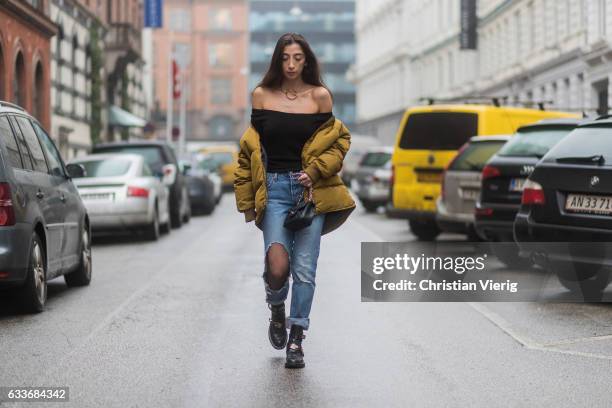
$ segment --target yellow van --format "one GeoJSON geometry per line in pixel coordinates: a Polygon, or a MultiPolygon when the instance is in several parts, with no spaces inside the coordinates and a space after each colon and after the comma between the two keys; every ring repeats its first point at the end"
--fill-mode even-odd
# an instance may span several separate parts
{"type": "Polygon", "coordinates": [[[209,165],[211,170],[217,170],[222,180],[222,185],[223,191],[229,191],[233,190],[234,172],[238,166],[238,146],[234,144],[224,144],[222,145],[212,145],[201,148],[199,151],[202,157],[203,161],[209,165]]]}
{"type": "Polygon", "coordinates": [[[440,232],[435,220],[436,201],[440,193],[440,185],[443,171],[456,154],[458,150],[470,137],[503,134],[513,134],[518,127],[546,118],[569,117],[578,117],[572,113],[487,105],[426,105],[407,109],[398,128],[392,162],[391,199],[387,209],[387,215],[392,218],[408,219],[412,233],[422,240],[434,240],[440,232]]]}

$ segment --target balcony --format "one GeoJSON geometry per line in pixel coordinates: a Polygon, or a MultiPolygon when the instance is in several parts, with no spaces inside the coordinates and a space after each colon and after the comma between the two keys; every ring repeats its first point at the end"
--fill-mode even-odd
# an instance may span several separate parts
{"type": "Polygon", "coordinates": [[[141,31],[135,29],[132,25],[124,23],[112,23],[107,36],[107,51],[113,51],[133,53],[140,57],[142,48],[142,40],[141,31]]]}

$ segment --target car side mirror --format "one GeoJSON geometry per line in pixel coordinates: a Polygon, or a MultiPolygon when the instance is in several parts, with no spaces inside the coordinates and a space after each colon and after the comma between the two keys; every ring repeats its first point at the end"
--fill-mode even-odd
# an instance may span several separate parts
{"type": "Polygon", "coordinates": [[[163,172],[163,176],[162,181],[164,185],[169,186],[173,185],[176,179],[177,173],[177,167],[173,164],[168,164],[163,166],[162,170],[163,172]]]}
{"type": "Polygon", "coordinates": [[[68,164],[66,167],[67,172],[69,177],[72,178],[82,178],[87,176],[86,171],[83,165],[79,164],[68,164]]]}

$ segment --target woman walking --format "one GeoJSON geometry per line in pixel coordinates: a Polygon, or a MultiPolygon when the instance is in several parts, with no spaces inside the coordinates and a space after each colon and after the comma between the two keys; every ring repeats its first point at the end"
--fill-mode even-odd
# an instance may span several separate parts
{"type": "Polygon", "coordinates": [[[303,36],[289,32],[280,37],[274,50],[268,71],[253,92],[251,124],[240,140],[239,166],[235,174],[234,186],[238,211],[244,213],[246,222],[255,221],[256,226],[263,231],[265,258],[263,275],[267,302],[271,312],[268,336],[273,348],[286,350],[286,368],[301,368],[305,366],[302,344],[303,332],[309,328],[309,318],[315,287],[315,279],[321,236],[337,228],[344,222],[355,207],[355,203],[338,175],[350,144],[350,134],[345,125],[332,115],[332,96],[323,84],[317,59],[303,36]],[[311,201],[316,209],[310,225],[298,230],[285,228],[284,223],[290,209],[302,200],[311,201]],[[289,290],[289,275],[292,279],[291,301],[289,317],[285,317],[285,303],[289,290]]]}

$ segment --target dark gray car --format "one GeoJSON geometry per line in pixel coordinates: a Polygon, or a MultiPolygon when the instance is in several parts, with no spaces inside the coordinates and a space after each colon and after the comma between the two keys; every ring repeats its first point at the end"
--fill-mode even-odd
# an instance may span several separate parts
{"type": "Polygon", "coordinates": [[[65,166],[59,153],[51,139],[36,120],[19,107],[0,101],[0,289],[10,287],[17,290],[17,298],[28,311],[39,312],[43,310],[47,295],[47,280],[63,275],[68,286],[81,286],[90,284],[92,270],[89,221],[87,213],[76,188],[72,183],[71,175],[79,175],[83,168],[77,166],[65,166]]]}

